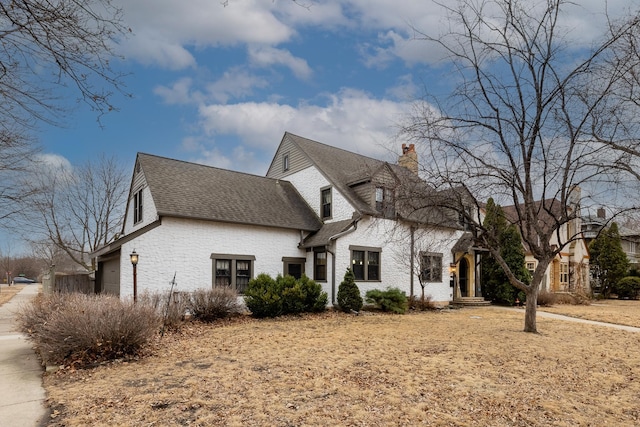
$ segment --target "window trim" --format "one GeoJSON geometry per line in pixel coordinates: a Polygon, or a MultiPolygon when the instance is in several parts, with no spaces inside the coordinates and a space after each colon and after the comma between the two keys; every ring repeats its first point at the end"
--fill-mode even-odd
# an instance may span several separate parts
{"type": "Polygon", "coordinates": [[[290,167],[290,161],[289,152],[287,152],[283,154],[282,158],[283,172],[285,172],[289,171],[290,167]]]}
{"type": "Polygon", "coordinates": [[[313,280],[319,282],[327,282],[327,266],[328,262],[327,258],[327,252],[325,249],[319,250],[314,249],[313,254],[313,273],[314,275],[313,280]],[[318,278],[318,266],[324,266],[324,278],[318,278]],[[318,254],[324,253],[324,264],[317,264],[318,258],[318,254]]]}
{"type": "Polygon", "coordinates": [[[567,262],[560,262],[559,265],[559,284],[562,285],[568,285],[569,283],[569,263],[567,262]]]}
{"type": "MultiPolygon", "coordinates": [[[[301,274],[303,275],[305,274],[306,262],[306,258],[302,257],[282,257],[283,267],[283,276],[287,275],[288,267],[291,264],[300,264],[302,268],[301,269],[301,274]]],[[[315,258],[315,253],[314,256],[315,258]]]]}
{"type": "Polygon", "coordinates": [[[350,257],[350,264],[352,272],[356,273],[354,267],[355,263],[354,252],[363,252],[363,278],[358,278],[356,275],[356,280],[362,282],[362,281],[371,282],[382,282],[382,248],[380,247],[361,246],[355,245],[349,245],[350,257]],[[369,253],[377,253],[378,255],[377,273],[378,277],[377,279],[370,279],[370,260],[369,253]]]}
{"type": "MultiPolygon", "coordinates": [[[[444,275],[443,272],[443,262],[444,258],[442,253],[436,252],[426,252],[420,251],[420,280],[424,283],[442,283],[444,275]],[[429,277],[425,277],[425,260],[426,256],[430,258],[435,257],[439,258],[440,268],[438,277],[433,278],[433,274],[429,277]]],[[[433,272],[433,268],[429,271],[433,272]]]]}
{"type": "Polygon", "coordinates": [[[237,261],[249,261],[249,281],[254,277],[255,263],[255,255],[233,254],[212,253],[210,257],[212,261],[212,288],[216,288],[216,264],[218,260],[228,260],[230,263],[230,288],[235,290],[240,294],[244,293],[240,291],[238,289],[237,261]]]}
{"type": "Polygon", "coordinates": [[[322,220],[331,219],[333,211],[333,195],[332,186],[327,186],[329,187],[324,187],[320,189],[320,216],[322,220]],[[329,212],[327,216],[325,216],[325,210],[324,195],[327,191],[329,195],[329,199],[328,208],[329,212]]]}

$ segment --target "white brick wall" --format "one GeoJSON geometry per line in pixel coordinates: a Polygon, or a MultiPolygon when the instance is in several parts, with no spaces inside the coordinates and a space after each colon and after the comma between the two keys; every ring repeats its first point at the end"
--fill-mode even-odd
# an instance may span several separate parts
{"type": "MultiPolygon", "coordinates": [[[[310,167],[286,177],[286,180],[290,181],[320,218],[320,189],[331,185],[322,174],[314,167],[310,167]]],[[[335,187],[332,187],[332,215],[331,219],[325,222],[330,222],[348,219],[352,217],[354,211],[353,207],[335,187]]]]}
{"type": "MultiPolygon", "coordinates": [[[[360,221],[357,230],[338,239],[334,250],[336,254],[336,292],[346,270],[350,266],[351,255],[349,245],[376,247],[382,248],[381,259],[381,282],[356,282],[364,298],[367,289],[385,289],[390,286],[399,288],[409,295],[411,270],[410,257],[410,239],[408,226],[399,225],[393,221],[384,219],[368,218],[360,221]]],[[[416,253],[421,249],[430,252],[442,253],[443,259],[443,266],[442,283],[429,283],[425,288],[425,295],[431,295],[433,301],[440,302],[452,301],[452,290],[449,284],[448,266],[452,259],[451,249],[463,232],[444,230],[431,230],[425,233],[416,233],[416,253]]],[[[414,295],[421,296],[421,289],[418,278],[414,273],[414,295]]]]}
{"type": "Polygon", "coordinates": [[[121,278],[120,289],[121,297],[125,298],[133,295],[133,270],[128,256],[134,249],[140,255],[137,270],[138,295],[147,290],[152,292],[168,290],[175,272],[178,292],[212,287],[213,266],[210,257],[212,253],[223,253],[255,256],[254,277],[263,272],[268,273],[273,277],[283,272],[282,257],[306,257],[306,252],[297,248],[300,237],[299,231],[261,227],[172,218],[163,218],[162,225],[123,245],[121,253],[121,278]]]}

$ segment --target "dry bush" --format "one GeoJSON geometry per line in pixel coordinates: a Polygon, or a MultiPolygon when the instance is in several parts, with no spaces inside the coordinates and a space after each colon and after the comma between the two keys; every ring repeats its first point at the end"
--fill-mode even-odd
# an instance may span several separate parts
{"type": "Polygon", "coordinates": [[[590,305],[591,303],[592,297],[589,295],[583,292],[578,292],[574,294],[573,295],[574,299],[573,304],[576,305],[590,305]]]}
{"type": "Polygon", "coordinates": [[[161,320],[154,308],[146,304],[135,304],[130,301],[124,302],[114,296],[102,295],[56,294],[43,296],[34,300],[33,304],[24,307],[18,316],[20,327],[30,335],[45,362],[55,364],[76,364],[83,365],[91,362],[114,359],[135,355],[158,332],[161,320]]]}
{"type": "Polygon", "coordinates": [[[556,303],[557,298],[557,294],[552,293],[547,291],[543,291],[538,294],[537,304],[540,306],[551,306],[556,303]]]}
{"type": "Polygon", "coordinates": [[[568,293],[556,293],[555,296],[553,303],[558,304],[567,304],[571,305],[575,304],[575,299],[573,295],[568,293]]]}
{"type": "Polygon", "coordinates": [[[145,293],[138,297],[138,303],[144,304],[154,308],[158,315],[162,317],[163,327],[169,329],[176,330],[180,328],[186,320],[186,316],[190,299],[188,293],[180,292],[167,292],[165,293],[145,293]]]}
{"type": "Polygon", "coordinates": [[[408,301],[408,305],[410,310],[421,311],[434,310],[438,309],[438,305],[433,302],[431,295],[425,295],[424,298],[413,296],[409,297],[408,301]]]}
{"type": "Polygon", "coordinates": [[[211,289],[199,289],[191,293],[189,297],[188,308],[193,318],[203,321],[211,321],[227,317],[238,314],[242,312],[242,308],[238,301],[238,295],[235,290],[225,287],[218,287],[211,289]]]}

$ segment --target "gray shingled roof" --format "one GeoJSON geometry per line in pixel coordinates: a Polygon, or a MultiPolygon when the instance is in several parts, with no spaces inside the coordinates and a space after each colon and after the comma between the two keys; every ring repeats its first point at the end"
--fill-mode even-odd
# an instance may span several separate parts
{"type": "Polygon", "coordinates": [[[354,221],[351,219],[347,220],[343,220],[324,224],[318,232],[314,233],[307,237],[301,247],[304,248],[309,248],[319,246],[324,246],[330,243],[330,238],[342,232],[347,230],[354,221]]]}
{"type": "Polygon", "coordinates": [[[300,195],[290,182],[216,168],[147,154],[139,153],[138,160],[150,190],[159,215],[286,228],[313,231],[319,230],[322,224],[315,213],[300,195]]]}
{"type": "Polygon", "coordinates": [[[388,167],[398,180],[399,184],[396,189],[397,213],[407,220],[455,228],[459,227],[456,219],[439,205],[432,203],[430,199],[439,194],[432,187],[414,173],[399,165],[382,161],[348,151],[286,132],[284,137],[294,143],[355,208],[360,214],[379,215],[378,211],[361,198],[349,185],[370,179],[384,167],[388,167]]]}

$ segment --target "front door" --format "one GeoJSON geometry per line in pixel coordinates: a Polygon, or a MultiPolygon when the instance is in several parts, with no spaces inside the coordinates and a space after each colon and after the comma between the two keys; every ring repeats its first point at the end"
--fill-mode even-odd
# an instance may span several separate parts
{"type": "Polygon", "coordinates": [[[469,265],[466,259],[462,258],[459,263],[458,270],[459,268],[459,284],[461,295],[461,297],[468,297],[469,295],[468,284],[469,286],[469,265]]]}

